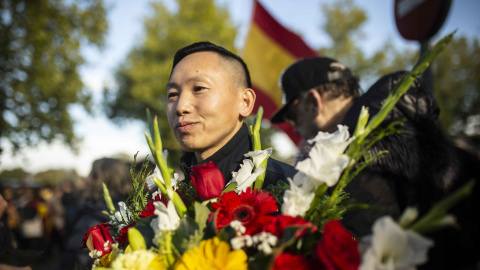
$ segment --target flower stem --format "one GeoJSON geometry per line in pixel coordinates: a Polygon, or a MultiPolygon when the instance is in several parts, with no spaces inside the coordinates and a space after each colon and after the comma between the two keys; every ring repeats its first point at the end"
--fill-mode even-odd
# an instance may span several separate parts
{"type": "Polygon", "coordinates": [[[447,211],[459,202],[459,201],[468,196],[472,193],[475,184],[475,180],[472,179],[461,187],[456,191],[452,194],[442,200],[438,203],[423,217],[418,221],[408,228],[419,233],[427,233],[433,231],[442,227],[445,225],[445,219],[447,211]]]}
{"type": "Polygon", "coordinates": [[[445,47],[453,38],[454,32],[444,37],[431,48],[424,53],[410,72],[402,77],[385,100],[380,110],[369,122],[362,133],[355,139],[349,147],[346,153],[347,155],[352,156],[360,147],[363,141],[375,128],[379,126],[401,97],[409,88],[413,81],[422,73],[426,70],[433,60],[445,47]]]}

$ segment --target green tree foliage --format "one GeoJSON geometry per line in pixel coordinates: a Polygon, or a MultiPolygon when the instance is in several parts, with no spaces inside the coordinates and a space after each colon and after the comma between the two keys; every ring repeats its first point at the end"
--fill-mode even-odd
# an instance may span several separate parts
{"type": "Polygon", "coordinates": [[[48,170],[40,172],[36,174],[35,174],[33,178],[36,179],[37,183],[42,186],[47,185],[55,186],[64,182],[74,183],[79,180],[80,177],[75,170],[53,169],[52,170],[48,170]]]}
{"type": "Polygon", "coordinates": [[[480,45],[478,39],[468,39],[465,37],[458,37],[452,41],[433,63],[434,92],[441,108],[440,121],[444,129],[453,135],[460,135],[475,136],[479,141],[480,137],[478,114],[480,116],[480,76],[480,45]],[[465,133],[465,129],[468,123],[476,125],[477,131],[472,133],[470,132],[465,133]],[[474,119],[477,114],[477,119],[475,123],[474,119]]]}
{"type": "MultiPolygon", "coordinates": [[[[478,39],[469,39],[465,37],[456,37],[435,60],[432,65],[432,76],[434,88],[434,93],[441,107],[440,122],[444,131],[455,136],[468,136],[477,138],[477,142],[480,141],[479,121],[480,115],[480,79],[478,75],[480,71],[480,48],[478,39]],[[467,126],[475,126],[476,130],[465,133],[467,126]]],[[[326,32],[331,39],[332,45],[326,48],[321,48],[320,51],[323,55],[335,58],[349,67],[364,81],[372,83],[381,76],[397,70],[408,69],[415,63],[419,56],[419,49],[415,51],[398,49],[388,40],[370,56],[366,56],[363,50],[358,45],[365,36],[361,29],[363,25],[368,19],[365,12],[351,0],[340,0],[328,4],[324,4],[322,8],[325,22],[321,29],[326,32]]]]}
{"type": "Polygon", "coordinates": [[[26,146],[32,146],[41,141],[50,142],[58,137],[71,146],[75,146],[76,137],[72,129],[73,122],[67,110],[70,104],[78,103],[88,110],[90,105],[90,93],[85,89],[78,73],[78,68],[84,61],[80,53],[81,45],[89,43],[101,47],[107,28],[106,11],[101,0],[81,0],[77,1],[43,0],[30,1],[22,0],[2,0],[0,4],[0,137],[8,142],[16,149],[26,146]]]}
{"type": "Polygon", "coordinates": [[[0,179],[22,179],[26,177],[29,173],[25,171],[21,168],[13,168],[15,169],[4,170],[0,172],[0,179]]]}
{"type": "Polygon", "coordinates": [[[234,41],[236,34],[236,29],[230,18],[226,8],[216,6],[213,0],[177,0],[175,10],[170,10],[161,2],[155,2],[151,4],[152,14],[144,21],[145,35],[142,42],[128,54],[127,58],[116,72],[117,87],[104,90],[106,112],[109,118],[120,124],[125,119],[146,119],[146,108],[150,108],[152,115],[157,115],[160,130],[165,147],[172,155],[173,160],[177,160],[178,154],[171,151],[179,149],[178,143],[171,133],[166,115],[166,86],[168,82],[174,54],[180,48],[195,42],[207,40],[231,50],[235,52],[234,41]]]}
{"type": "Polygon", "coordinates": [[[393,44],[387,40],[380,48],[373,52],[371,56],[367,56],[363,50],[359,46],[360,41],[367,36],[362,30],[362,26],[367,22],[368,18],[364,10],[359,7],[351,0],[340,0],[322,6],[323,15],[325,22],[322,26],[322,30],[326,32],[331,39],[332,45],[328,47],[319,49],[321,54],[336,59],[350,68],[358,76],[365,81],[369,81],[380,76],[396,70],[405,69],[412,65],[418,57],[418,53],[411,51],[398,51],[393,44]]]}

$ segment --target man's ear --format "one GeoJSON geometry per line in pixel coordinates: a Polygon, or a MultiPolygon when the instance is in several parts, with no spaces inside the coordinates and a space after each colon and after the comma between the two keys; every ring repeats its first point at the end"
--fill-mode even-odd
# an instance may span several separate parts
{"type": "Polygon", "coordinates": [[[318,91],[314,89],[310,89],[307,94],[305,101],[306,106],[305,110],[306,110],[312,115],[318,115],[321,111],[323,107],[323,103],[324,101],[322,97],[318,91]]]}
{"type": "Polygon", "coordinates": [[[244,118],[250,115],[251,114],[255,103],[256,97],[254,90],[250,88],[247,88],[242,91],[241,96],[240,113],[239,111],[240,116],[244,118]]]}

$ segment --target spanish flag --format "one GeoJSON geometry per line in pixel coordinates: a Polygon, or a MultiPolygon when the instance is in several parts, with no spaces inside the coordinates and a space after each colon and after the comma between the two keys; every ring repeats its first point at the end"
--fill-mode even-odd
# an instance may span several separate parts
{"type": "MultiPolygon", "coordinates": [[[[285,28],[272,17],[258,1],[254,1],[254,8],[252,20],[243,51],[243,58],[249,68],[251,77],[252,84],[257,96],[254,112],[257,111],[259,106],[264,107],[264,118],[269,119],[273,114],[282,104],[282,93],[279,88],[278,81],[280,75],[283,70],[298,59],[317,56],[318,54],[306,44],[299,36],[285,28]]],[[[295,134],[293,128],[285,123],[283,123],[275,126],[282,129],[297,145],[301,138],[298,134],[295,134]]]]}

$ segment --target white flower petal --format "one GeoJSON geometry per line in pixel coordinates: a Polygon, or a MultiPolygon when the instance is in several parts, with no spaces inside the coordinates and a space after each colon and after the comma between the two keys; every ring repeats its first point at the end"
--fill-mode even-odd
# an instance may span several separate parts
{"type": "Polygon", "coordinates": [[[164,230],[174,230],[178,227],[180,222],[180,218],[178,214],[175,209],[174,205],[171,201],[167,206],[163,203],[158,201],[153,203],[155,207],[154,214],[158,216],[155,220],[158,220],[155,222],[156,228],[152,228],[156,231],[160,232],[164,230]]]}
{"type": "Polygon", "coordinates": [[[333,186],[337,183],[342,172],[348,165],[350,161],[349,157],[346,155],[338,154],[333,152],[322,144],[317,143],[311,150],[309,154],[309,158],[299,162],[296,166],[296,169],[306,174],[313,182],[316,188],[322,183],[326,183],[329,187],[333,186]]]}
{"type": "Polygon", "coordinates": [[[156,187],[156,185],[153,179],[155,178],[159,179],[163,184],[164,182],[164,181],[160,171],[158,167],[159,166],[156,166],[153,173],[147,177],[147,181],[146,181],[148,189],[150,190],[155,187],[156,187]]]}
{"type": "Polygon", "coordinates": [[[375,270],[386,269],[414,269],[419,265],[427,261],[427,255],[428,249],[434,245],[432,241],[412,231],[402,229],[391,217],[386,216],[378,219],[373,226],[373,236],[371,240],[371,247],[366,250],[362,257],[362,263],[359,269],[364,270],[371,269],[375,270]]]}
{"type": "MultiPolygon", "coordinates": [[[[290,184],[290,189],[286,190],[284,194],[282,207],[281,208],[282,214],[286,215],[295,216],[303,216],[307,212],[310,207],[310,205],[313,200],[315,196],[313,189],[313,184],[307,184],[307,181],[300,187],[295,184],[289,177],[288,180],[290,184]]],[[[293,178],[297,177],[298,172],[293,178]]]]}
{"type": "MultiPolygon", "coordinates": [[[[165,182],[162,175],[160,170],[158,166],[156,166],[154,172],[150,175],[147,178],[146,182],[149,189],[150,190],[154,187],[156,187],[156,185],[153,179],[156,178],[161,182],[164,184],[165,184],[165,182]]],[[[174,178],[171,178],[171,185],[174,187],[176,187],[177,182],[179,178],[179,174],[175,173],[174,174],[174,178]]],[[[166,149],[164,152],[165,153],[166,149]]]]}
{"type": "Polygon", "coordinates": [[[261,167],[256,168],[254,173],[251,173],[245,181],[237,186],[235,190],[238,193],[245,192],[248,187],[250,187],[260,174],[261,175],[264,171],[265,173],[265,169],[263,166],[259,166],[261,167]]]}
{"type": "Polygon", "coordinates": [[[261,164],[265,158],[269,157],[272,153],[272,148],[268,148],[264,150],[257,150],[251,151],[243,155],[246,157],[251,157],[253,161],[253,164],[258,168],[261,164]]]}
{"type": "Polygon", "coordinates": [[[240,165],[240,170],[239,168],[238,172],[232,172],[232,180],[237,182],[237,186],[243,184],[252,173],[252,172],[254,165],[251,159],[244,159],[243,162],[244,163],[240,165]]]}

